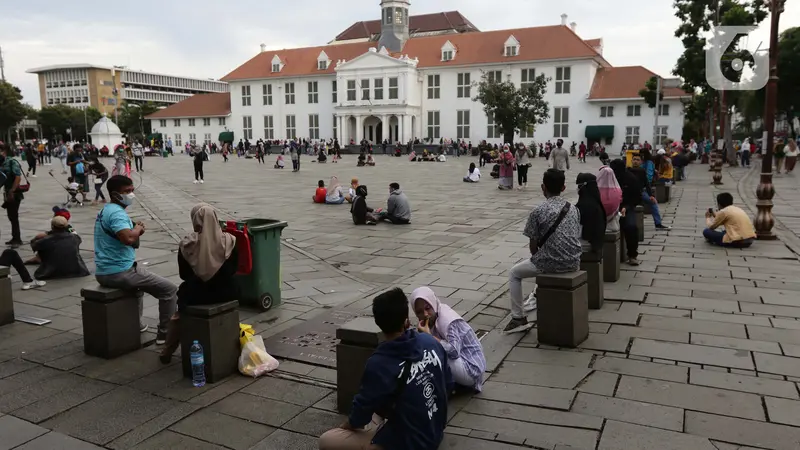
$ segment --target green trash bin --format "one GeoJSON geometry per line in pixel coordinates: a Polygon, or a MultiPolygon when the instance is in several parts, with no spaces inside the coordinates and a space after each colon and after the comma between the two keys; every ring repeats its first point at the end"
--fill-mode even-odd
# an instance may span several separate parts
{"type": "MultiPolygon", "coordinates": [[[[264,311],[281,304],[281,276],[280,253],[280,239],[283,228],[288,226],[288,222],[268,219],[248,219],[236,222],[236,228],[243,231],[245,224],[249,235],[252,255],[252,272],[247,275],[236,275],[235,279],[240,290],[240,304],[256,306],[264,311]]],[[[227,225],[227,221],[219,221],[224,230],[227,225]]]]}

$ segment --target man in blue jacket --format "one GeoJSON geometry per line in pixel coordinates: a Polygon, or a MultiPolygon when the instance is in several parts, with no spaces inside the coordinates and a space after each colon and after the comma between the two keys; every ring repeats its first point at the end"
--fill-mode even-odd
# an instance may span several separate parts
{"type": "Polygon", "coordinates": [[[366,364],[359,392],[354,398],[352,411],[346,423],[320,436],[319,450],[436,450],[441,443],[447,418],[447,398],[453,387],[453,380],[442,345],[428,334],[420,334],[410,328],[408,300],[401,289],[395,288],[376,297],[373,302],[373,313],[375,322],[385,335],[385,341],[381,343],[366,364]]]}

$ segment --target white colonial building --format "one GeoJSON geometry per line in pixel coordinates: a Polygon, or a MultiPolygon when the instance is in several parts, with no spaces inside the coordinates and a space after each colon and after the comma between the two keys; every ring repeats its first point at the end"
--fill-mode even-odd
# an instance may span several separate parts
{"type": "MultiPolygon", "coordinates": [[[[602,57],[603,39],[583,40],[576,33],[575,23],[568,25],[564,14],[561,25],[481,32],[457,12],[409,17],[409,0],[381,0],[381,20],[353,25],[326,46],[268,51],[264,50],[221,79],[230,84],[230,116],[227,124],[239,140],[309,138],[313,140],[337,138],[342,143],[364,139],[374,142],[448,138],[501,143],[502,137],[481,104],[473,101],[482,74],[522,86],[541,73],[551,78],[545,98],[551,107],[549,121],[533,130],[519,130],[518,139],[542,141],[563,138],[565,142],[596,141],[613,146],[654,140],[654,112],[637,93],[654,74],[643,67],[614,67],[602,57]]],[[[681,99],[687,95],[676,88],[666,90],[655,140],[680,139],[684,120],[681,99]]],[[[158,113],[160,118],[171,117],[179,104],[158,113]]]]}
{"type": "Polygon", "coordinates": [[[182,147],[187,143],[194,145],[199,145],[215,143],[223,140],[223,133],[230,133],[229,125],[231,109],[231,96],[227,93],[215,93],[211,94],[197,94],[182,102],[156,112],[148,116],[151,121],[151,129],[153,134],[160,134],[165,144],[170,139],[172,139],[174,148],[182,147]]]}

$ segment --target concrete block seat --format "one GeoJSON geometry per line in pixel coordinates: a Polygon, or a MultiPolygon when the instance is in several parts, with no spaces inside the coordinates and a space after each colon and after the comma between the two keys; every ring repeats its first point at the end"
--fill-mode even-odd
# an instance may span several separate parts
{"type": "Polygon", "coordinates": [[[588,320],[588,275],[584,270],[570,273],[537,275],[537,325],[538,339],[540,343],[561,347],[575,348],[587,338],[589,333],[588,320]]]}
{"type": "Polygon", "coordinates": [[[15,319],[11,280],[9,275],[10,271],[9,267],[4,266],[0,266],[0,326],[13,323],[15,319]]]}
{"type": "Polygon", "coordinates": [[[626,250],[622,245],[621,232],[607,232],[605,235],[605,241],[603,249],[603,281],[612,283],[620,280],[620,263],[622,256],[626,254],[626,250]]]}
{"type": "Polygon", "coordinates": [[[110,359],[132,352],[141,348],[139,314],[143,293],[139,291],[128,291],[103,287],[97,284],[81,289],[82,300],[81,304],[84,341],[84,350],[87,355],[110,359]]]}
{"type": "MultiPolygon", "coordinates": [[[[581,256],[580,270],[587,272],[587,284],[588,290],[587,297],[589,309],[601,309],[604,302],[604,268],[603,253],[590,252],[583,252],[581,256]]],[[[616,260],[619,265],[619,258],[611,258],[616,260]]]]}
{"type": "Polygon", "coordinates": [[[664,204],[669,202],[671,197],[671,185],[666,184],[662,182],[655,184],[655,193],[656,201],[660,204],[664,204]]]}
{"type": "Polygon", "coordinates": [[[238,360],[240,355],[238,301],[231,301],[215,304],[187,306],[180,312],[180,336],[182,367],[184,376],[188,378],[192,377],[190,349],[194,340],[197,340],[203,349],[206,379],[207,383],[215,383],[238,371],[238,360]]]}
{"type": "Polygon", "coordinates": [[[336,351],[337,365],[337,410],[342,414],[350,414],[353,398],[357,394],[363,374],[365,365],[369,357],[373,354],[379,343],[384,340],[383,334],[372,317],[358,317],[346,323],[336,330],[336,336],[340,341],[337,345],[336,351]]]}

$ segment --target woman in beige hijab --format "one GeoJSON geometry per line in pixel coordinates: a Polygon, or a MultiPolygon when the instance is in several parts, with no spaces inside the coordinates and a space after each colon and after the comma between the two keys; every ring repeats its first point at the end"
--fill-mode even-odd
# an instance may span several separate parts
{"type": "Polygon", "coordinates": [[[170,322],[165,346],[161,354],[161,362],[168,364],[180,341],[179,322],[179,313],[188,305],[198,305],[219,303],[235,300],[238,296],[237,287],[233,279],[238,267],[238,254],[236,250],[236,238],[221,229],[215,210],[209,204],[201,203],[192,208],[190,215],[194,231],[180,242],[178,257],[179,275],[183,281],[178,289],[178,311],[170,322]]]}

